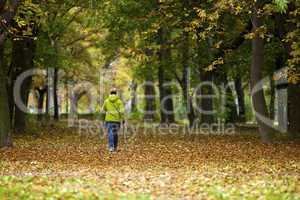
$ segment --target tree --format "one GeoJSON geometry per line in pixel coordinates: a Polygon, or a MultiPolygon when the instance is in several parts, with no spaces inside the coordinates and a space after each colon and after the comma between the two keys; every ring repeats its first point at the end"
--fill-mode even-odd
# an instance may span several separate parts
{"type": "Polygon", "coordinates": [[[0,148],[10,146],[12,145],[11,138],[10,139],[11,133],[9,109],[9,106],[7,97],[6,78],[4,75],[4,66],[2,60],[3,62],[3,49],[0,45],[0,148]]]}
{"type": "Polygon", "coordinates": [[[298,98],[300,94],[300,53],[299,55],[300,49],[300,35],[299,37],[300,29],[299,31],[300,1],[291,1],[289,5],[285,5],[286,2],[281,2],[284,0],[278,0],[281,4],[282,10],[286,10],[288,15],[287,14],[288,30],[285,35],[286,45],[286,51],[290,54],[287,62],[289,67],[288,78],[289,83],[288,88],[288,130],[292,136],[300,136],[300,127],[299,123],[300,119],[300,105],[298,101],[298,98]]]}
{"type": "MultiPolygon", "coordinates": [[[[14,38],[12,51],[12,55],[13,61],[12,59],[11,67],[13,70],[13,76],[12,74],[13,79],[10,83],[14,84],[15,80],[24,72],[34,67],[33,61],[35,52],[35,41],[31,38],[22,39],[14,38]]],[[[14,128],[17,133],[19,133],[23,132],[26,128],[26,113],[19,108],[18,105],[20,105],[19,102],[15,102],[14,109],[14,128]]],[[[29,94],[31,86],[31,78],[28,78],[22,83],[21,88],[21,101],[27,106],[29,94]]],[[[13,84],[10,88],[11,89],[9,90],[13,90],[13,84]]],[[[11,95],[12,94],[14,93],[11,91],[11,95]]]]}
{"type": "Polygon", "coordinates": [[[48,73],[48,78],[50,85],[48,87],[52,94],[47,94],[47,111],[49,111],[49,103],[53,104],[50,109],[54,108],[53,117],[55,120],[59,120],[59,106],[58,96],[59,84],[62,82],[67,82],[69,78],[73,77],[75,82],[82,80],[87,80],[94,81],[97,74],[95,71],[96,65],[92,61],[91,53],[88,51],[98,45],[97,42],[101,30],[99,30],[95,23],[90,23],[97,18],[96,11],[94,8],[90,7],[89,2],[79,1],[55,1],[44,4],[40,4],[41,8],[45,14],[39,33],[38,48],[38,53],[36,61],[40,67],[52,69],[47,72],[54,72],[52,73],[48,73]],[[68,72],[65,76],[59,76],[61,68],[62,69],[68,72]]]}
{"type": "Polygon", "coordinates": [[[262,1],[257,1],[252,19],[253,27],[253,31],[255,35],[252,42],[252,54],[251,77],[251,81],[252,97],[253,105],[256,117],[258,123],[262,141],[267,143],[271,141],[271,136],[272,130],[261,117],[268,118],[269,115],[267,107],[263,89],[261,84],[262,78],[263,65],[264,53],[264,42],[260,35],[259,30],[262,25],[262,20],[257,11],[262,7],[262,1]],[[258,87],[258,91],[254,89],[258,87]]]}
{"type": "Polygon", "coordinates": [[[9,109],[9,105],[7,96],[7,87],[6,89],[7,81],[4,69],[3,59],[4,43],[6,39],[6,35],[8,34],[8,30],[12,26],[13,20],[20,2],[17,0],[11,0],[8,4],[7,1],[1,1],[0,4],[0,20],[1,18],[0,24],[1,22],[0,31],[0,122],[0,147],[11,146],[12,144],[10,136],[11,134],[11,127],[9,109]]]}
{"type": "Polygon", "coordinates": [[[179,83],[181,87],[183,96],[183,100],[189,123],[190,126],[193,126],[196,117],[195,114],[192,98],[190,94],[190,85],[191,87],[190,80],[190,70],[189,61],[190,55],[189,38],[189,33],[183,30],[181,54],[182,73],[182,77],[180,79],[175,70],[175,76],[179,83]]]}
{"type": "Polygon", "coordinates": [[[241,122],[246,122],[246,115],[245,98],[244,91],[241,78],[240,76],[237,76],[234,81],[234,83],[236,91],[238,102],[238,106],[239,110],[238,115],[238,121],[241,122]]]}

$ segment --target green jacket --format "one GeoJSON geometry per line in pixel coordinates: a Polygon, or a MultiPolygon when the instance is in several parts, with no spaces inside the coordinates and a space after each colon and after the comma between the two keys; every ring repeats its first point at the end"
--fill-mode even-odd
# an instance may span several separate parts
{"type": "Polygon", "coordinates": [[[102,107],[102,113],[106,114],[105,115],[105,119],[103,119],[107,122],[122,122],[124,119],[124,114],[125,110],[124,105],[120,98],[116,95],[110,95],[105,101],[102,107]]]}

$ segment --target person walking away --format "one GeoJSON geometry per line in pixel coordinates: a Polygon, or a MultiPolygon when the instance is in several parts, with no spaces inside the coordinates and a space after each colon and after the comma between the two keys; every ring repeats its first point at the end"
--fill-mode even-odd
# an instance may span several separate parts
{"type": "Polygon", "coordinates": [[[124,120],[124,114],[125,110],[123,102],[117,94],[117,90],[114,87],[110,92],[110,94],[108,98],[104,101],[104,103],[102,107],[102,111],[105,115],[105,125],[108,132],[108,143],[109,151],[112,152],[117,151],[118,143],[118,133],[120,129],[121,124],[124,120]]]}

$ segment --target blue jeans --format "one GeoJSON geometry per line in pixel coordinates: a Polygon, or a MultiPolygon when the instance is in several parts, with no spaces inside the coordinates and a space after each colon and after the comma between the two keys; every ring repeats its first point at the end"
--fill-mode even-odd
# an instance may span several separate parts
{"type": "Polygon", "coordinates": [[[116,122],[106,122],[106,127],[108,131],[108,140],[109,148],[115,150],[117,149],[118,145],[118,132],[120,128],[120,123],[116,122]]]}

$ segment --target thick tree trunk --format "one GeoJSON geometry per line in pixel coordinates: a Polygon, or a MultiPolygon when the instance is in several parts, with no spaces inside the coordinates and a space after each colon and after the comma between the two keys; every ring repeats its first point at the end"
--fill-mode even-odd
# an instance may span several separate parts
{"type": "MultiPolygon", "coordinates": [[[[286,131],[286,127],[291,136],[298,136],[299,138],[300,132],[300,105],[298,101],[300,94],[300,84],[293,85],[295,84],[288,84],[287,91],[287,100],[282,98],[286,98],[285,93],[285,89],[278,90],[279,98],[278,100],[280,104],[278,109],[284,113],[287,108],[287,123],[285,116],[279,116],[279,123],[280,127],[283,127],[283,131],[286,131]],[[283,105],[282,101],[287,102],[287,106],[283,105]]],[[[298,28],[292,23],[286,21],[295,17],[291,15],[285,14],[276,13],[275,16],[275,36],[278,37],[282,42],[288,32],[298,28]]],[[[277,55],[276,60],[276,68],[279,69],[284,67],[286,63],[285,57],[287,57],[290,55],[292,48],[291,49],[292,43],[283,42],[282,44],[285,48],[286,52],[286,56],[281,53],[277,55]]],[[[295,5],[292,1],[288,7],[287,14],[295,10],[295,5]]]]}
{"type": "Polygon", "coordinates": [[[190,89],[189,70],[189,36],[188,32],[184,32],[183,34],[182,53],[182,67],[183,65],[182,80],[178,82],[180,82],[183,92],[183,97],[186,111],[190,126],[193,126],[195,119],[195,114],[192,102],[192,99],[190,95],[190,89]]]}
{"type": "Polygon", "coordinates": [[[254,109],[257,122],[258,123],[262,141],[266,143],[271,142],[272,136],[271,138],[272,128],[267,125],[265,120],[263,120],[264,117],[268,119],[269,115],[267,108],[266,102],[262,85],[259,85],[263,77],[262,76],[264,56],[264,42],[257,32],[258,29],[261,25],[261,20],[255,12],[252,20],[253,26],[253,32],[256,32],[255,37],[252,42],[252,57],[251,76],[251,80],[252,100],[254,109]]]}
{"type": "Polygon", "coordinates": [[[9,108],[7,96],[7,91],[5,85],[6,81],[2,71],[1,69],[0,82],[0,148],[3,147],[11,146],[12,145],[11,138],[10,116],[9,115],[9,108]]]}
{"type": "Polygon", "coordinates": [[[164,91],[165,97],[168,97],[164,104],[163,103],[163,108],[165,108],[166,114],[166,121],[163,121],[163,123],[168,123],[166,124],[174,123],[175,121],[175,119],[174,106],[172,97],[171,97],[173,94],[172,88],[169,86],[164,88],[165,92],[164,91]]]}
{"type": "Polygon", "coordinates": [[[166,69],[170,66],[168,66],[171,62],[171,53],[169,48],[167,47],[166,42],[168,37],[166,36],[168,35],[167,31],[163,28],[162,27],[159,31],[159,43],[161,47],[160,46],[159,59],[159,70],[158,70],[160,98],[161,119],[161,123],[167,123],[167,124],[176,122],[175,121],[174,108],[172,96],[172,89],[171,87],[166,85],[168,82],[169,84],[171,80],[166,72],[166,69]]]}
{"type": "Polygon", "coordinates": [[[234,83],[235,81],[235,86],[238,102],[238,120],[240,122],[246,122],[246,114],[245,101],[245,97],[243,88],[242,84],[242,80],[240,76],[238,76],[237,78],[236,76],[234,83]]]}
{"type": "Polygon", "coordinates": [[[5,147],[7,147],[12,145],[11,138],[11,132],[9,108],[9,105],[7,95],[7,91],[6,84],[7,84],[4,67],[3,62],[3,46],[0,46],[0,148],[5,147]]]}
{"type": "Polygon", "coordinates": [[[11,128],[12,127],[14,126],[13,122],[14,120],[15,106],[13,92],[13,83],[14,81],[11,74],[8,76],[8,80],[9,80],[7,84],[7,95],[9,96],[7,96],[9,104],[10,121],[11,128]]]}
{"type": "Polygon", "coordinates": [[[214,123],[214,112],[213,114],[214,109],[212,96],[213,94],[213,82],[214,72],[212,71],[206,71],[204,68],[205,63],[202,63],[202,57],[205,56],[208,58],[209,62],[212,62],[213,58],[213,56],[210,48],[212,45],[211,39],[206,40],[207,46],[207,51],[209,52],[203,52],[202,47],[205,43],[200,42],[201,38],[200,35],[201,31],[199,29],[198,34],[198,39],[197,46],[198,58],[199,66],[198,70],[200,73],[199,77],[201,86],[201,88],[198,88],[196,92],[197,98],[197,112],[199,113],[200,117],[200,122],[204,124],[210,124],[214,123]]]}
{"type": "MultiPolygon", "coordinates": [[[[273,119],[275,118],[275,101],[276,91],[275,82],[272,76],[270,79],[270,104],[269,106],[270,118],[273,119]]],[[[273,71],[278,72],[276,71],[280,70],[285,67],[286,63],[287,60],[285,59],[289,56],[287,55],[288,50],[286,46],[285,45],[286,51],[286,55],[285,55],[281,52],[276,55],[275,62],[275,70],[273,71]]],[[[283,30],[277,29],[276,32],[275,31],[277,37],[281,40],[285,39],[284,38],[284,33],[281,31],[284,31],[284,27],[280,24],[281,21],[283,24],[282,20],[284,19],[277,15],[275,18],[276,26],[280,26],[283,30]]],[[[279,101],[281,101],[280,99],[279,101]]]]}
{"type": "MultiPolygon", "coordinates": [[[[14,129],[16,133],[22,133],[25,131],[26,127],[26,113],[19,109],[20,108],[16,105],[15,104],[14,117],[14,129]]],[[[28,83],[23,83],[21,91],[21,97],[23,102],[24,102],[26,106],[28,102],[29,91],[30,85],[30,83],[26,82],[28,83]]]]}
{"type": "Polygon", "coordinates": [[[53,93],[54,103],[53,101],[54,105],[54,120],[58,121],[59,119],[59,111],[58,96],[58,69],[56,68],[54,68],[53,87],[53,93]]]}
{"type": "Polygon", "coordinates": [[[4,68],[4,75],[6,78],[7,96],[9,105],[10,123],[10,127],[13,127],[14,109],[15,106],[14,105],[13,86],[13,71],[12,73],[13,67],[11,63],[9,67],[8,67],[6,62],[5,64],[5,60],[0,60],[2,61],[2,65],[4,68]]]}
{"type": "Polygon", "coordinates": [[[288,130],[291,135],[299,137],[300,135],[300,105],[299,101],[300,91],[300,85],[299,83],[297,84],[290,84],[288,88],[288,122],[289,120],[288,126],[288,130]]]}
{"type": "Polygon", "coordinates": [[[172,96],[172,88],[169,87],[164,84],[168,82],[167,78],[166,80],[165,77],[165,73],[162,65],[159,68],[159,83],[160,99],[160,103],[161,119],[161,123],[167,123],[167,124],[175,122],[174,111],[173,101],[172,96]]]}
{"type": "MultiPolygon", "coordinates": [[[[35,41],[31,39],[21,39],[23,40],[19,40],[13,41],[13,51],[12,56],[13,60],[12,65],[15,71],[14,75],[15,73],[14,79],[17,79],[19,75],[20,75],[27,70],[33,68],[33,62],[35,50],[35,41]]],[[[19,102],[15,102],[14,124],[14,128],[17,133],[19,133],[23,132],[26,128],[26,114],[24,111],[20,110],[18,106],[19,102]]],[[[25,79],[21,86],[21,99],[24,104],[27,106],[30,89],[32,79],[31,77],[26,79],[25,79]]]]}
{"type": "Polygon", "coordinates": [[[161,123],[164,123],[167,119],[165,118],[167,118],[164,112],[163,111],[162,106],[163,108],[162,101],[165,95],[164,92],[164,71],[162,66],[159,66],[158,75],[159,83],[159,87],[160,103],[160,111],[161,123]]]}
{"type": "MultiPolygon", "coordinates": [[[[213,90],[212,85],[206,84],[201,87],[200,95],[201,99],[200,107],[201,111],[201,123],[210,124],[214,123],[214,119],[213,110],[214,108],[213,103],[213,99],[211,98],[207,98],[208,96],[212,96],[213,94],[213,90]]],[[[201,83],[207,82],[205,83],[213,83],[213,76],[212,72],[207,72],[203,70],[202,69],[202,73],[200,75],[201,83]]]]}
{"type": "Polygon", "coordinates": [[[144,89],[145,97],[145,112],[144,119],[147,121],[154,121],[155,117],[156,106],[155,89],[153,81],[150,79],[148,79],[144,89]]]}

